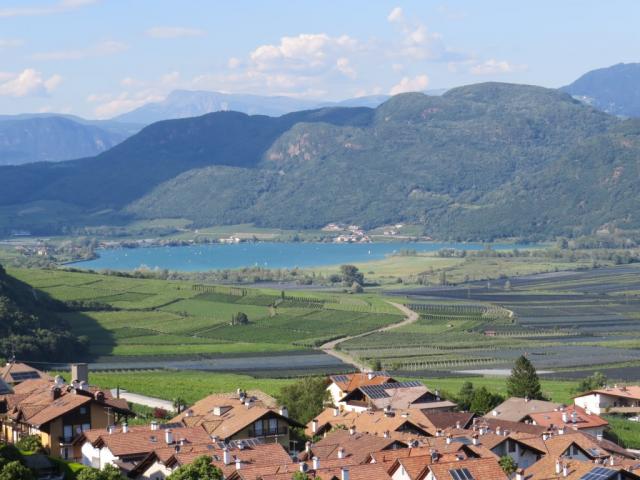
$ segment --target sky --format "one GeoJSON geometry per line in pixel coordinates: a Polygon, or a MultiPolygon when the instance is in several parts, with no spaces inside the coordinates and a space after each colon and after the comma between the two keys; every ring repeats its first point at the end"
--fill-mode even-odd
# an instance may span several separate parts
{"type": "Polygon", "coordinates": [[[0,114],[55,112],[105,119],[131,110],[149,102],[160,101],[172,90],[181,89],[292,96],[317,100],[338,100],[360,96],[449,88],[465,84],[492,81],[535,84],[550,87],[564,86],[590,70],[619,63],[640,61],[640,34],[637,29],[640,7],[638,0],[530,0],[445,0],[397,1],[375,0],[236,0],[232,1],[172,0],[0,0],[0,114]]]}

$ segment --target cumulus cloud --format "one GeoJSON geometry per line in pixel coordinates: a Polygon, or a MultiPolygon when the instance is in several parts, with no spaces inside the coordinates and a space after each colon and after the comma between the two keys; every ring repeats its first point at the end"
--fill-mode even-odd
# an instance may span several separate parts
{"type": "Polygon", "coordinates": [[[503,60],[490,59],[474,65],[470,68],[470,72],[474,75],[486,75],[507,74],[516,72],[526,70],[526,65],[515,65],[507,61],[503,60]]]}
{"type": "Polygon", "coordinates": [[[0,8],[0,18],[16,17],[21,16],[38,16],[56,14],[75,9],[95,3],[98,0],[61,0],[61,1],[25,7],[26,6],[21,6],[0,8]]]}
{"type": "Polygon", "coordinates": [[[400,82],[395,85],[390,89],[389,94],[394,95],[402,93],[420,91],[424,90],[428,87],[429,83],[429,79],[427,75],[423,74],[424,75],[419,75],[412,78],[410,77],[403,77],[400,82]]]}
{"type": "Polygon", "coordinates": [[[389,14],[387,18],[389,22],[393,23],[398,22],[402,22],[404,19],[404,15],[403,11],[401,7],[395,7],[389,14]]]}
{"type": "Polygon", "coordinates": [[[122,92],[118,94],[92,94],[87,97],[87,100],[92,103],[101,103],[95,107],[94,112],[97,118],[110,118],[114,116],[137,108],[147,103],[160,101],[164,99],[164,96],[151,91],[143,91],[135,93],[127,92],[122,92]]]}
{"type": "Polygon", "coordinates": [[[145,33],[148,36],[153,38],[172,39],[177,38],[200,37],[205,36],[206,32],[200,29],[176,26],[157,26],[148,29],[145,33]]]}
{"type": "Polygon", "coordinates": [[[46,96],[58,86],[62,80],[62,76],[55,74],[48,78],[44,78],[42,73],[32,68],[28,68],[17,74],[3,74],[0,79],[4,83],[0,83],[0,95],[17,97],[36,96],[46,96]]]}
{"type": "Polygon", "coordinates": [[[32,56],[33,59],[38,60],[78,60],[88,58],[106,56],[116,54],[124,51],[128,48],[127,44],[118,41],[108,40],[89,47],[80,49],[64,50],[37,53],[32,56]]]}
{"type": "Polygon", "coordinates": [[[355,70],[351,65],[349,59],[345,57],[337,58],[336,64],[336,68],[344,75],[349,78],[354,79],[356,78],[357,74],[355,70]]]}
{"type": "Polygon", "coordinates": [[[242,61],[238,58],[234,57],[230,57],[227,63],[228,68],[233,69],[235,69],[242,65],[242,61]]]}

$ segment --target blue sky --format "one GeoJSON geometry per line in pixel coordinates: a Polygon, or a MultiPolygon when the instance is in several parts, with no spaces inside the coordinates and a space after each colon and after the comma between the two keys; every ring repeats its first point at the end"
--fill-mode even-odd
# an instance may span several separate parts
{"type": "Polygon", "coordinates": [[[567,84],[588,70],[618,63],[640,61],[637,21],[640,16],[640,3],[634,0],[582,1],[567,0],[399,1],[373,0],[272,1],[110,0],[0,0],[0,114],[53,111],[71,113],[91,118],[108,118],[161,98],[174,89],[182,88],[268,95],[288,95],[323,100],[334,100],[364,95],[444,88],[485,81],[527,83],[555,87],[567,84]]]}

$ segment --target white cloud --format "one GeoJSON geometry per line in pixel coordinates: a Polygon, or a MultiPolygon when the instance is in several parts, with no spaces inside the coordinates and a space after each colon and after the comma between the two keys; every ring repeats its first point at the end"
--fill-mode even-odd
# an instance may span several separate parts
{"type": "Polygon", "coordinates": [[[403,77],[400,82],[392,87],[389,92],[390,95],[394,95],[402,93],[420,91],[424,90],[428,87],[429,83],[429,79],[427,75],[423,74],[412,78],[408,77],[403,77]]]}
{"type": "Polygon", "coordinates": [[[174,86],[178,84],[180,80],[181,76],[179,71],[173,71],[162,76],[160,80],[160,83],[165,86],[174,86]]]}
{"type": "Polygon", "coordinates": [[[92,94],[86,99],[93,103],[102,102],[93,110],[97,118],[110,118],[114,116],[137,108],[147,103],[161,101],[165,97],[152,91],[142,91],[136,93],[124,92],[117,94],[92,94]]]}
{"type": "Polygon", "coordinates": [[[355,70],[351,65],[349,59],[345,57],[337,58],[336,64],[336,68],[344,75],[349,78],[354,79],[356,78],[357,74],[355,70]]]}
{"type": "Polygon", "coordinates": [[[304,70],[330,68],[339,57],[352,50],[357,46],[357,42],[349,36],[332,37],[324,33],[318,34],[303,34],[293,37],[282,37],[278,45],[268,44],[257,47],[250,55],[251,67],[261,71],[304,70]]]}
{"type": "Polygon", "coordinates": [[[62,82],[62,77],[56,74],[46,79],[42,75],[40,72],[32,68],[28,68],[17,74],[4,74],[0,79],[4,79],[4,83],[0,83],[0,95],[17,97],[34,96],[46,96],[58,86],[62,82]]]}
{"type": "Polygon", "coordinates": [[[387,18],[389,22],[393,23],[398,22],[402,22],[404,19],[404,15],[403,11],[401,7],[395,7],[389,14],[387,18]]]}
{"type": "Polygon", "coordinates": [[[227,63],[228,68],[233,69],[235,69],[242,65],[242,61],[238,58],[234,57],[230,57],[227,63]]]}
{"type": "Polygon", "coordinates": [[[20,39],[0,39],[0,49],[7,48],[12,48],[19,47],[23,45],[24,45],[24,41],[20,39]]]}
{"type": "Polygon", "coordinates": [[[191,37],[201,37],[206,35],[205,31],[200,29],[176,26],[158,26],[147,29],[145,33],[148,36],[154,38],[160,38],[167,39],[191,37]]]}
{"type": "Polygon", "coordinates": [[[21,6],[0,8],[0,18],[16,17],[21,16],[38,16],[56,14],[75,9],[95,3],[98,0],[59,0],[61,1],[27,7],[21,6]]]}
{"type": "Polygon", "coordinates": [[[515,65],[503,60],[490,59],[474,65],[470,68],[470,72],[474,75],[486,75],[507,74],[516,72],[526,70],[527,66],[525,65],[515,65]]]}
{"type": "Polygon", "coordinates": [[[108,40],[86,48],[81,49],[65,50],[37,53],[32,56],[33,59],[38,60],[78,60],[88,58],[98,57],[116,54],[124,51],[128,48],[127,44],[118,41],[108,40]]]}

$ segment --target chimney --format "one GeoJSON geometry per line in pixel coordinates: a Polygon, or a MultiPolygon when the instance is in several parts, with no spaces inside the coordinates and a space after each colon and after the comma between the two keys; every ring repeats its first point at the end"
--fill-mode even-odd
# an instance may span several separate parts
{"type": "Polygon", "coordinates": [[[107,431],[110,436],[113,432],[115,427],[113,425],[109,425],[107,428],[107,431]]]}
{"type": "Polygon", "coordinates": [[[524,471],[522,468],[520,468],[516,471],[516,475],[515,480],[525,480],[524,471]]]}
{"type": "Polygon", "coordinates": [[[567,412],[563,412],[562,415],[562,422],[564,423],[568,423],[569,419],[567,412]]]}
{"type": "Polygon", "coordinates": [[[344,459],[345,457],[345,452],[343,447],[339,447],[338,450],[338,459],[344,459]]]}
{"type": "Polygon", "coordinates": [[[613,455],[611,457],[610,455],[609,462],[610,466],[614,466],[615,462],[613,455]]]}
{"type": "Polygon", "coordinates": [[[388,405],[384,407],[384,414],[386,417],[390,417],[391,415],[392,410],[390,406],[391,405],[388,405]]]}
{"type": "Polygon", "coordinates": [[[318,421],[317,419],[313,419],[312,421],[312,425],[311,427],[312,433],[317,433],[318,431],[318,421]]]}
{"type": "Polygon", "coordinates": [[[223,449],[223,462],[225,465],[229,465],[230,464],[232,460],[231,457],[231,453],[227,447],[225,446],[223,449]]]}
{"type": "Polygon", "coordinates": [[[446,440],[446,444],[451,444],[452,439],[451,436],[452,435],[447,435],[446,440]]]}
{"type": "Polygon", "coordinates": [[[569,474],[569,469],[567,464],[564,464],[562,468],[562,473],[563,477],[567,477],[569,474]]]}
{"type": "Polygon", "coordinates": [[[549,438],[549,432],[545,431],[544,433],[543,431],[542,437],[543,441],[547,441],[549,438]]]}
{"type": "Polygon", "coordinates": [[[558,428],[558,433],[559,435],[563,435],[565,432],[565,430],[563,426],[558,428]]]}
{"type": "Polygon", "coordinates": [[[577,414],[575,410],[571,412],[571,420],[574,425],[577,421],[577,414]]]}
{"type": "Polygon", "coordinates": [[[492,415],[495,417],[499,416],[498,415],[498,411],[494,409],[492,412],[492,415]]]}
{"type": "Polygon", "coordinates": [[[457,428],[455,429],[461,429],[461,423],[460,421],[456,421],[455,427],[457,428]]]}
{"type": "Polygon", "coordinates": [[[350,426],[349,431],[349,435],[353,436],[354,434],[355,436],[356,430],[355,426],[351,425],[353,426],[350,426]]]}
{"type": "Polygon", "coordinates": [[[478,435],[476,434],[475,433],[472,437],[472,444],[476,446],[478,445],[479,441],[478,435]]]}
{"type": "Polygon", "coordinates": [[[303,473],[305,473],[307,471],[308,467],[306,463],[305,462],[301,462],[299,465],[299,471],[303,473]]]}
{"type": "Polygon", "coordinates": [[[598,441],[602,441],[603,440],[603,436],[602,432],[598,432],[600,433],[597,433],[596,438],[598,441]]]}
{"type": "Polygon", "coordinates": [[[367,375],[368,380],[372,380],[375,376],[373,372],[368,372],[367,375]]]}
{"type": "Polygon", "coordinates": [[[315,455],[312,459],[312,468],[317,471],[320,467],[320,461],[317,456],[316,458],[315,455]]]}
{"type": "Polygon", "coordinates": [[[338,407],[334,407],[333,410],[333,416],[335,417],[339,416],[339,414],[340,412],[338,407]]]}
{"type": "Polygon", "coordinates": [[[169,428],[165,430],[165,442],[168,444],[172,444],[174,440],[173,438],[173,434],[172,429],[169,428]]]}
{"type": "Polygon", "coordinates": [[[562,466],[559,459],[557,459],[555,465],[555,472],[556,474],[560,474],[562,470],[562,466]]]}
{"type": "Polygon", "coordinates": [[[389,430],[385,430],[383,434],[383,437],[388,439],[389,437],[390,439],[390,434],[389,430]]]}
{"type": "Polygon", "coordinates": [[[235,466],[236,470],[240,470],[242,465],[242,462],[240,458],[236,457],[235,462],[235,466]]]}
{"type": "Polygon", "coordinates": [[[251,408],[252,404],[252,403],[251,399],[247,399],[249,398],[245,399],[244,404],[247,409],[251,408]]]}
{"type": "Polygon", "coordinates": [[[434,392],[434,394],[437,400],[441,399],[440,398],[440,393],[438,389],[437,388],[434,392]]]}
{"type": "Polygon", "coordinates": [[[128,425],[125,421],[122,425],[122,433],[127,433],[128,431],[128,425]]]}
{"type": "Polygon", "coordinates": [[[51,396],[52,400],[56,400],[60,398],[61,396],[62,391],[60,387],[56,386],[54,386],[51,390],[51,396]]]}
{"type": "Polygon", "coordinates": [[[495,434],[496,432],[496,435],[500,436],[501,434],[501,428],[502,427],[498,426],[496,428],[495,434]]]}
{"type": "Polygon", "coordinates": [[[341,470],[341,480],[349,480],[349,472],[348,468],[342,467],[341,470]]]}
{"type": "Polygon", "coordinates": [[[312,442],[308,441],[305,444],[305,452],[310,453],[311,451],[311,443],[312,442]]]}
{"type": "Polygon", "coordinates": [[[150,427],[152,431],[155,431],[159,429],[159,425],[157,421],[155,421],[155,420],[151,422],[150,427]]]}
{"type": "Polygon", "coordinates": [[[286,406],[282,406],[280,409],[280,412],[279,412],[282,417],[288,418],[289,414],[288,409],[286,406]]]}
{"type": "Polygon", "coordinates": [[[84,382],[88,384],[89,378],[89,372],[87,363],[72,363],[71,366],[71,376],[72,380],[76,380],[81,383],[84,382]]]}

